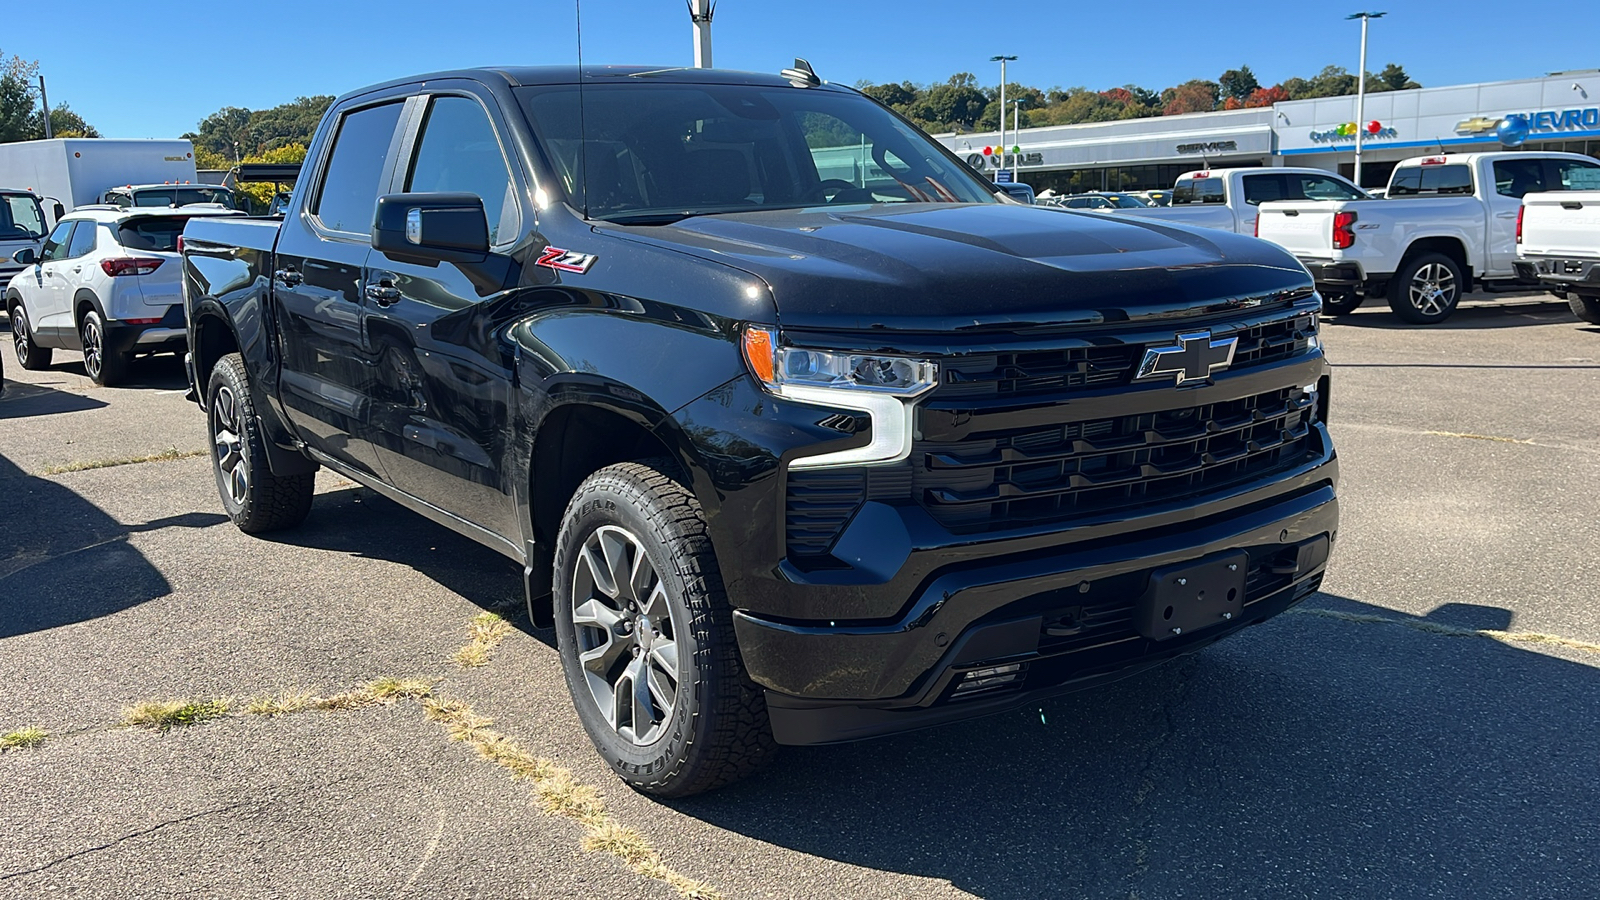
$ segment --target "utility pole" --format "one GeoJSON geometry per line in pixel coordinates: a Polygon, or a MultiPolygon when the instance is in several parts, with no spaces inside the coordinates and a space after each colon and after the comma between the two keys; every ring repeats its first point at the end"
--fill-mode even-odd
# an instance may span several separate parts
{"type": "Polygon", "coordinates": [[[694,29],[694,68],[712,68],[712,51],[711,26],[715,10],[715,0],[686,0],[694,29]]]}
{"type": "Polygon", "coordinates": [[[1361,187],[1363,138],[1366,130],[1364,111],[1365,77],[1366,73],[1368,26],[1371,19],[1384,17],[1385,12],[1360,12],[1347,16],[1347,20],[1361,19],[1361,37],[1355,129],[1355,152],[1353,180],[1357,187],[1361,187]]]}
{"type": "Polygon", "coordinates": [[[999,162],[1000,168],[1005,168],[1005,157],[1007,152],[1004,116],[1006,101],[1007,61],[1015,61],[1019,58],[1014,55],[997,55],[990,58],[992,62],[998,61],[1001,67],[1000,86],[1000,93],[999,136],[1001,155],[999,162]]]}
{"type": "MultiPolygon", "coordinates": [[[[1013,129],[1013,138],[1017,143],[1020,150],[1020,108],[1021,100],[1013,101],[1014,106],[1013,129]]],[[[1011,170],[1013,183],[1017,183],[1017,169],[1019,153],[1014,152],[1012,156],[1012,163],[1011,170]]]]}
{"type": "Polygon", "coordinates": [[[45,79],[41,74],[39,77],[39,84],[41,95],[41,103],[43,110],[44,133],[46,139],[53,139],[53,132],[45,85],[45,79]]]}

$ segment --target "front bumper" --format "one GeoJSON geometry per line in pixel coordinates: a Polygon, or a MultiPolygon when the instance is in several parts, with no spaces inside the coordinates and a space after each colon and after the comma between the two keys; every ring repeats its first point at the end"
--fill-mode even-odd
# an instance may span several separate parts
{"type": "Polygon", "coordinates": [[[1518,260],[1514,265],[1519,280],[1549,284],[1565,288],[1585,289],[1600,292],[1600,260],[1593,259],[1552,257],[1548,258],[1526,258],[1518,260]]]}
{"type": "Polygon", "coordinates": [[[1331,460],[1319,486],[1206,523],[1129,540],[1040,554],[1004,556],[946,569],[924,586],[901,619],[888,623],[798,623],[736,611],[735,630],[748,673],[767,689],[769,714],[777,741],[787,744],[822,744],[882,735],[990,713],[1120,677],[1205,646],[1244,627],[1267,619],[1304,598],[1319,585],[1339,522],[1331,460]],[[1155,570],[1232,551],[1246,551],[1252,570],[1241,616],[1175,637],[1157,641],[1140,635],[1132,622],[1134,606],[1155,570]],[[1016,678],[974,692],[960,687],[972,673],[1020,663],[1016,678]]]}
{"type": "Polygon", "coordinates": [[[149,353],[182,352],[187,345],[187,333],[182,305],[169,308],[157,322],[134,324],[117,320],[107,321],[105,327],[106,351],[124,355],[149,353]]]}

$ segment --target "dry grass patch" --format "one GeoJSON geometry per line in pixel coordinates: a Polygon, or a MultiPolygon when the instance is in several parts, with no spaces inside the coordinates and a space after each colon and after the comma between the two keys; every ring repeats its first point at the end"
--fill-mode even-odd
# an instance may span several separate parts
{"type": "Polygon", "coordinates": [[[314,706],[317,699],[310,694],[291,694],[269,695],[253,698],[246,702],[245,713],[271,717],[299,712],[314,706]]]}
{"type": "Polygon", "coordinates": [[[122,724],[126,726],[141,727],[165,732],[178,727],[189,727],[226,715],[230,709],[230,702],[221,698],[206,701],[190,700],[158,701],[146,701],[125,709],[122,724]]]}
{"type": "Polygon", "coordinates": [[[0,736],[0,752],[30,748],[41,745],[49,736],[48,732],[41,728],[30,726],[26,726],[0,736]]]}
{"type": "Polygon", "coordinates": [[[392,703],[402,699],[423,699],[431,694],[432,682],[426,679],[414,678],[403,679],[386,676],[374,680],[357,689],[325,698],[311,698],[310,707],[323,710],[345,710],[380,704],[392,703]]]}
{"type": "Polygon", "coordinates": [[[180,450],[176,448],[170,448],[155,454],[141,456],[104,459],[100,460],[80,461],[46,467],[41,474],[48,476],[111,467],[165,461],[172,461],[206,455],[208,450],[180,450]]]}
{"type": "Polygon", "coordinates": [[[510,623],[497,613],[485,611],[475,616],[468,624],[469,643],[457,650],[451,659],[461,668],[475,668],[484,666],[491,660],[493,652],[512,630],[510,623]]]}
{"type": "Polygon", "coordinates": [[[428,697],[421,700],[427,718],[444,726],[451,739],[471,745],[481,757],[509,771],[514,779],[530,781],[546,813],[572,819],[587,827],[582,846],[587,850],[612,854],[639,875],[667,883],[689,900],[721,900],[721,894],[705,883],[687,877],[665,864],[657,850],[637,831],[622,825],[610,816],[597,789],[576,781],[570,771],[521,747],[516,742],[488,727],[492,721],[478,715],[462,701],[428,697]]]}

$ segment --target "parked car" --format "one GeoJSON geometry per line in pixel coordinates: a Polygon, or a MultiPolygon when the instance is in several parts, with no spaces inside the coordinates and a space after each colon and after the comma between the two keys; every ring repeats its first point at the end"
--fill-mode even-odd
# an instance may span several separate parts
{"type": "Polygon", "coordinates": [[[1516,236],[1518,259],[1516,267],[1524,280],[1534,280],[1568,300],[1574,314],[1586,322],[1600,325],[1600,168],[1572,170],[1568,185],[1576,189],[1570,191],[1530,193],[1523,196],[1516,236]]]}
{"type": "Polygon", "coordinates": [[[1142,209],[1148,207],[1149,203],[1133,194],[1118,192],[1092,192],[1058,198],[1054,205],[1064,208],[1098,210],[1125,209],[1142,209]]]}
{"type": "Polygon", "coordinates": [[[1463,294],[1477,285],[1493,289],[1517,284],[1515,227],[1524,195],[1535,192],[1570,190],[1573,183],[1587,184],[1600,165],[1594,158],[1570,153],[1518,151],[1417,157],[1400,162],[1391,176],[1386,199],[1282,202],[1262,204],[1258,235],[1292,251],[1310,269],[1332,312],[1353,311],[1366,297],[1384,295],[1395,314],[1406,322],[1425,324],[1441,322],[1454,312],[1463,294]]]}
{"type": "Polygon", "coordinates": [[[222,508],[247,533],[297,526],[311,511],[314,471],[322,465],[517,561],[534,623],[551,624],[577,714],[602,757],[632,787],[678,797],[744,777],[781,744],[827,744],[902,731],[1029,704],[1172,659],[1285,610],[1318,588],[1338,525],[1337,464],[1326,427],[1328,386],[1310,277],[1290,255],[1264,241],[1104,216],[1070,216],[1005,201],[959,158],[857,90],[824,83],[800,63],[783,77],[688,68],[563,68],[477,69],[401,79],[336,99],[319,126],[285,218],[192,218],[183,235],[190,378],[207,417],[222,508]],[[878,168],[866,185],[820,176],[816,155],[839,145],[867,148],[878,168]]]}
{"type": "Polygon", "coordinates": [[[30,191],[0,188],[0,285],[3,285],[24,267],[12,259],[19,250],[28,249],[38,252],[49,229],[45,209],[39,196],[30,191]]]}
{"type": "Polygon", "coordinates": [[[1148,206],[1157,207],[1167,207],[1171,205],[1173,192],[1169,190],[1148,190],[1132,192],[1136,196],[1146,200],[1148,206]]]}
{"type": "Polygon", "coordinates": [[[1119,214],[1126,214],[1245,234],[1255,234],[1258,205],[1264,202],[1287,199],[1361,199],[1368,196],[1352,183],[1334,173],[1315,168],[1266,168],[1257,167],[1186,172],[1177,179],[1168,205],[1154,208],[1120,210],[1119,214]]]}
{"type": "Polygon", "coordinates": [[[194,216],[232,214],[225,211],[186,210],[184,214],[92,208],[69,213],[51,232],[37,255],[30,247],[18,250],[12,259],[23,269],[6,284],[4,296],[19,364],[26,369],[42,369],[50,364],[54,349],[83,350],[86,373],[98,384],[110,386],[123,381],[129,359],[137,355],[181,351],[186,346],[177,242],[186,223],[194,216]]]}
{"type": "Polygon", "coordinates": [[[214,205],[231,210],[239,208],[232,188],[216,185],[182,183],[184,184],[168,184],[127,185],[109,189],[99,198],[99,203],[125,209],[140,208],[172,208],[196,205],[214,205]]]}
{"type": "Polygon", "coordinates": [[[65,210],[100,202],[106,190],[121,185],[197,184],[199,180],[189,140],[130,140],[65,138],[0,144],[0,185],[26,189],[50,201],[60,202],[65,210]]]}

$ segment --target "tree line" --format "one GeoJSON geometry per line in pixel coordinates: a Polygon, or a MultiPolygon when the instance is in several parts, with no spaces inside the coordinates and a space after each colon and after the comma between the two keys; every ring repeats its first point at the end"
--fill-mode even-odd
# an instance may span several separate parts
{"type": "MultiPolygon", "coordinates": [[[[38,64],[13,55],[9,59],[0,51],[0,143],[41,139],[46,136],[44,113],[39,97],[38,64]]],[[[54,137],[101,137],[100,133],[63,102],[50,109],[51,131],[54,137]]]]}
{"type": "MultiPolygon", "coordinates": [[[[1247,64],[1224,72],[1215,80],[1195,79],[1158,91],[1131,84],[1100,90],[1078,87],[1041,89],[1016,83],[1006,85],[1007,105],[1020,100],[1022,126],[1061,125],[1268,106],[1288,100],[1355,95],[1358,78],[1340,66],[1328,66],[1311,78],[1292,77],[1272,86],[1262,86],[1247,64]]],[[[980,86],[975,75],[963,71],[938,84],[858,82],[859,89],[902,114],[930,133],[988,131],[998,128],[1001,112],[998,86],[980,86]]],[[[1399,64],[1389,63],[1380,72],[1367,74],[1367,92],[1377,92],[1421,88],[1399,64]]],[[[1005,126],[1013,124],[1009,115],[1005,126]]]]}

